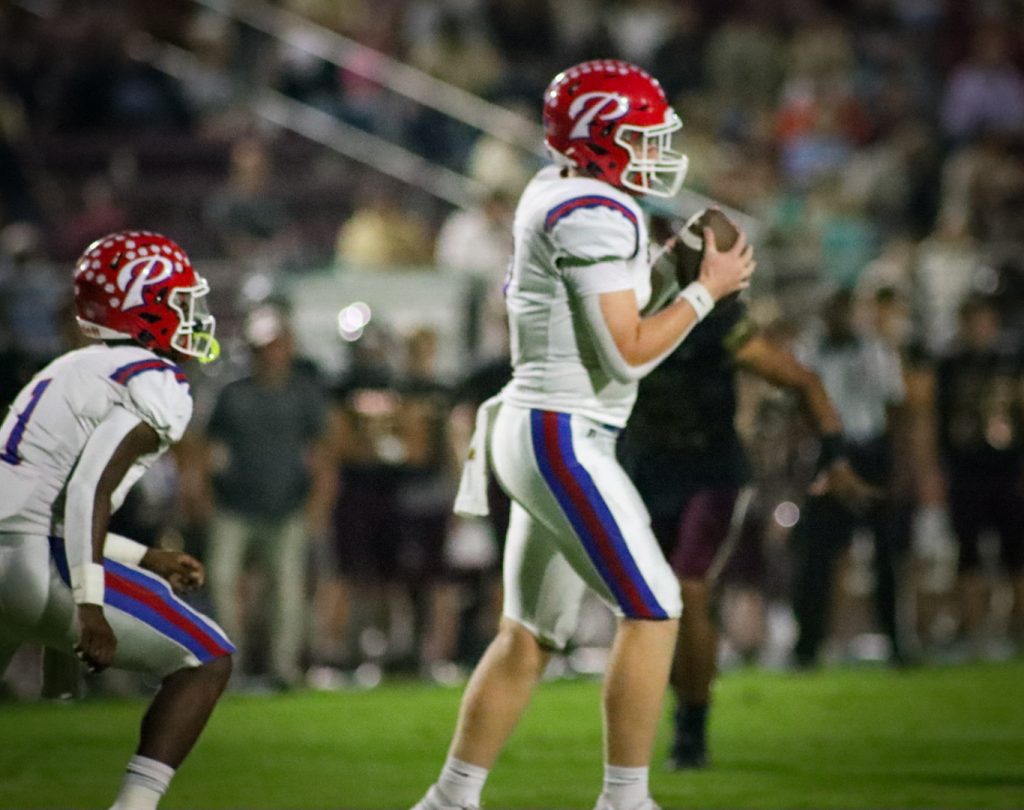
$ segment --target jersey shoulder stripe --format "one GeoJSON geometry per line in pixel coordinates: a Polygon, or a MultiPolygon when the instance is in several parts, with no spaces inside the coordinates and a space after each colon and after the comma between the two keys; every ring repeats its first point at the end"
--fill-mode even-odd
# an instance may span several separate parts
{"type": "Polygon", "coordinates": [[[181,383],[188,385],[188,378],[180,367],[171,362],[158,358],[150,358],[129,363],[115,370],[109,377],[115,381],[125,386],[135,376],[148,371],[163,371],[173,373],[176,380],[181,383]]]}
{"type": "Polygon", "coordinates": [[[550,232],[557,222],[579,209],[586,208],[608,208],[622,214],[635,228],[639,230],[637,215],[627,206],[612,198],[599,195],[585,195],[564,201],[547,212],[544,225],[545,231],[550,232]]]}

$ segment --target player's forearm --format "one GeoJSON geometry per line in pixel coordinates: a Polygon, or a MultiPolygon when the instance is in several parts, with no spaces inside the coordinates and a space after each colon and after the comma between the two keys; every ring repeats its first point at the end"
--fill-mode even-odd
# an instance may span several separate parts
{"type": "Polygon", "coordinates": [[[112,510],[112,501],[113,493],[97,489],[92,509],[92,522],[90,542],[91,554],[91,562],[102,566],[104,551],[112,510]]]}
{"type": "Polygon", "coordinates": [[[621,383],[635,382],[644,377],[667,355],[667,351],[647,362],[639,363],[631,363],[627,352],[623,351],[624,340],[621,334],[617,337],[613,334],[603,311],[600,300],[597,296],[587,296],[581,304],[589,332],[593,339],[593,346],[603,370],[613,379],[621,383]]]}
{"type": "Polygon", "coordinates": [[[103,573],[102,566],[103,550],[112,508],[111,498],[124,473],[116,478],[108,472],[112,460],[124,440],[141,421],[123,409],[115,409],[93,432],[79,457],[67,488],[65,507],[65,546],[74,597],[77,603],[103,604],[103,573]]]}
{"type": "Polygon", "coordinates": [[[707,296],[696,302],[680,294],[673,302],[653,315],[641,318],[636,308],[635,298],[632,292],[625,295],[614,293],[584,298],[584,308],[603,360],[613,377],[622,381],[642,378],[674,351],[700,319],[710,311],[715,303],[707,296]]]}
{"type": "Polygon", "coordinates": [[[65,533],[65,547],[74,601],[78,604],[102,605],[104,597],[104,574],[102,564],[105,540],[111,512],[111,493],[96,489],[91,493],[85,492],[83,486],[68,489],[67,502],[68,523],[65,533]]]}
{"type": "Polygon", "coordinates": [[[627,354],[630,364],[639,365],[652,362],[659,362],[679,346],[692,329],[701,320],[702,315],[690,301],[678,296],[674,301],[661,310],[638,321],[632,344],[627,354]]]}

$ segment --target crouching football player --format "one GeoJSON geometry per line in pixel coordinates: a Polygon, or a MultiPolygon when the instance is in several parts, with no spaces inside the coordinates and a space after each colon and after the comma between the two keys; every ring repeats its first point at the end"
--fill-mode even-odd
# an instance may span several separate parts
{"type": "Polygon", "coordinates": [[[187,554],[150,548],[108,532],[109,518],[144,471],[183,434],[193,410],[189,384],[177,361],[193,356],[205,361],[215,357],[214,320],[205,307],[209,288],[177,243],[155,233],[130,231],[112,234],[90,245],[75,266],[74,299],[79,326],[98,343],[67,353],[49,364],[20,392],[0,429],[0,673],[19,644],[30,641],[73,653],[94,673],[111,666],[159,676],[163,683],[143,718],[139,742],[112,810],[153,810],[205,725],[228,680],[234,648],[218,626],[175,595],[203,584],[203,566],[187,554]]]}

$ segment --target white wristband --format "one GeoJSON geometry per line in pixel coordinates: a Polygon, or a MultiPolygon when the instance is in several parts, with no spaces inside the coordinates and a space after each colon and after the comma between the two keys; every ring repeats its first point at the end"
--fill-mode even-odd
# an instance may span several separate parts
{"type": "Polygon", "coordinates": [[[682,299],[687,301],[697,314],[698,321],[702,320],[711,312],[715,305],[715,301],[711,294],[705,286],[698,281],[692,281],[677,295],[677,300],[682,299]]]}
{"type": "Polygon", "coordinates": [[[95,563],[89,563],[71,568],[70,573],[73,595],[73,599],[76,604],[89,604],[104,605],[105,577],[103,565],[95,563]]]}
{"type": "Polygon", "coordinates": [[[120,535],[108,533],[104,545],[104,556],[123,563],[139,566],[149,547],[120,535]]]}

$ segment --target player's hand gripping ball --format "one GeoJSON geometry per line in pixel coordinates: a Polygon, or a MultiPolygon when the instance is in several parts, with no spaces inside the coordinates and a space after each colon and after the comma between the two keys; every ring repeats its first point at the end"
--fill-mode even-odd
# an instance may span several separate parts
{"type": "Polygon", "coordinates": [[[701,263],[704,253],[704,228],[709,228],[713,231],[717,250],[723,252],[730,250],[735,244],[740,234],[736,225],[719,208],[709,207],[692,216],[678,233],[672,251],[675,258],[676,276],[681,288],[698,278],[701,263]]]}

